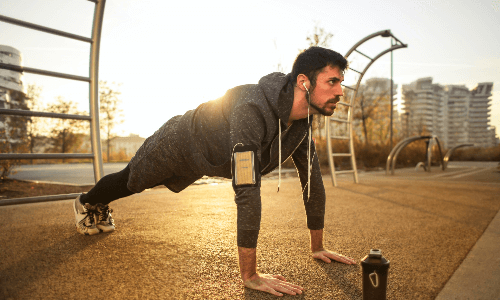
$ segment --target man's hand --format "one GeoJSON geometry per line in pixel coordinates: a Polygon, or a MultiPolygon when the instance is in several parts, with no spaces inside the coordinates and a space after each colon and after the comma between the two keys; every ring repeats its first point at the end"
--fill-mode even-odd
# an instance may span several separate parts
{"type": "Polygon", "coordinates": [[[320,259],[327,263],[331,263],[331,259],[342,263],[349,264],[356,264],[355,260],[351,258],[328,250],[323,249],[318,251],[313,252],[312,257],[316,259],[320,259]]]}
{"type": "Polygon", "coordinates": [[[253,289],[265,292],[267,292],[276,296],[283,296],[283,292],[292,295],[301,294],[304,289],[296,284],[288,283],[284,277],[280,275],[262,274],[256,273],[248,279],[244,281],[244,286],[253,289]]]}

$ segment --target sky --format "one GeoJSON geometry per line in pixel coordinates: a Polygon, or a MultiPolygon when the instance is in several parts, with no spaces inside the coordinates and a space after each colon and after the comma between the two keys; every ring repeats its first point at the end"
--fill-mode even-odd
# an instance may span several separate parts
{"type": "MultiPolygon", "coordinates": [[[[238,85],[256,83],[263,76],[277,70],[279,63],[288,74],[299,51],[308,47],[306,37],[314,32],[315,25],[333,34],[329,47],[343,55],[358,41],[375,32],[388,29],[408,47],[393,52],[393,76],[395,83],[400,86],[424,77],[433,77],[433,83],[461,85],[473,88],[480,82],[494,82],[490,124],[500,130],[500,0],[408,1],[265,0],[239,1],[172,1],[106,0],[101,41],[99,78],[120,90],[124,122],[116,129],[119,135],[137,134],[147,138],[170,118],[195,108],[201,103],[220,97],[229,89],[238,85]]],[[[24,66],[83,76],[89,75],[89,44],[0,22],[0,45],[8,45],[22,51],[24,66]]],[[[91,36],[94,2],[81,0],[1,0],[0,14],[87,37],[91,36]]],[[[25,74],[24,82],[42,86],[42,102],[51,103],[59,96],[78,103],[81,110],[88,111],[88,83],[30,74],[25,74]]],[[[376,61],[363,77],[363,81],[373,77],[391,78],[391,56],[389,52],[376,61]]],[[[372,57],[390,47],[390,39],[378,37],[363,45],[359,50],[372,57]]],[[[361,55],[348,57],[352,68],[363,69],[367,62],[361,55]]],[[[354,83],[357,79],[354,72],[347,72],[345,84],[354,83]]]]}

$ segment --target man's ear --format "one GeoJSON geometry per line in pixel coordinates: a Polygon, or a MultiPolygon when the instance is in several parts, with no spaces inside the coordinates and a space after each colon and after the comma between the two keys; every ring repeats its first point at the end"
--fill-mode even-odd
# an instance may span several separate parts
{"type": "Polygon", "coordinates": [[[303,74],[299,74],[297,77],[297,81],[296,83],[299,88],[305,92],[306,90],[310,88],[310,84],[309,80],[307,76],[303,74]],[[305,87],[304,85],[305,83],[305,87]]]}

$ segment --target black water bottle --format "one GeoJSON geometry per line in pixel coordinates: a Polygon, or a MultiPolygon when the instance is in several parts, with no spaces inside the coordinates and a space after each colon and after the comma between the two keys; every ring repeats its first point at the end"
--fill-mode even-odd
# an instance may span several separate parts
{"type": "Polygon", "coordinates": [[[388,271],[390,262],[383,257],[381,250],[377,249],[371,249],[369,254],[361,261],[362,273],[363,295],[363,300],[385,300],[386,296],[388,276],[388,271]]]}

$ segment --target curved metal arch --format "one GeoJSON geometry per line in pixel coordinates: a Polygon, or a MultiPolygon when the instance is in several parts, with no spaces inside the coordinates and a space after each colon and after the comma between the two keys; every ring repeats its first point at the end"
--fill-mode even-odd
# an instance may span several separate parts
{"type": "Polygon", "coordinates": [[[443,170],[445,170],[447,167],[448,162],[450,157],[456,149],[463,147],[472,147],[475,145],[473,144],[460,144],[462,145],[458,145],[448,150],[448,151],[445,156],[443,160],[444,166],[443,170]]]}
{"type": "Polygon", "coordinates": [[[415,137],[410,137],[405,139],[401,141],[395,146],[393,148],[388,156],[386,163],[386,174],[387,176],[392,165],[392,169],[391,174],[394,174],[394,167],[395,163],[392,163],[396,161],[395,157],[397,157],[397,156],[401,150],[409,144],[417,140],[424,139],[429,139],[433,136],[413,136],[415,137]]]}
{"type": "MultiPolygon", "coordinates": [[[[353,116],[354,101],[362,79],[369,67],[380,57],[389,52],[402,48],[406,48],[408,44],[404,44],[392,34],[390,30],[382,30],[369,35],[358,42],[350,49],[344,57],[346,58],[362,44],[371,39],[378,36],[395,38],[394,39],[401,44],[393,45],[389,48],[383,51],[373,58],[371,58],[358,51],[361,55],[362,54],[371,60],[362,72],[358,72],[360,75],[355,88],[347,87],[354,90],[348,105],[347,103],[340,103],[350,107],[348,113],[347,120],[331,120],[345,122],[349,125],[349,144],[350,154],[338,155],[339,156],[350,156],[352,165],[355,183],[359,183],[356,163],[354,149],[352,120],[353,116]]],[[[332,144],[330,134],[330,117],[325,116],[325,121],[327,140],[327,144],[328,158],[332,180],[333,185],[337,187],[335,172],[335,167],[333,159],[332,144]]]]}
{"type": "Polygon", "coordinates": [[[441,166],[443,171],[445,170],[445,166],[443,157],[442,150],[438,137],[434,135],[428,136],[416,136],[407,138],[401,141],[393,148],[388,156],[386,163],[386,175],[390,174],[389,173],[389,169],[391,169],[391,175],[394,175],[395,165],[399,154],[406,146],[415,141],[423,139],[428,139],[429,141],[426,151],[426,166],[429,166],[429,173],[430,169],[432,154],[432,141],[436,141],[439,149],[440,159],[441,166]]]}
{"type": "Polygon", "coordinates": [[[443,172],[445,170],[442,152],[442,149],[439,140],[437,136],[433,135],[431,139],[429,141],[426,153],[427,162],[426,166],[429,168],[428,172],[431,172],[431,168],[432,150],[432,142],[434,141],[437,143],[439,151],[440,157],[440,161],[443,172]]]}
{"type": "Polygon", "coordinates": [[[404,148],[411,143],[418,140],[425,139],[430,139],[433,137],[431,136],[418,136],[414,137],[411,137],[404,140],[400,142],[393,148],[388,157],[386,165],[386,174],[388,174],[389,170],[389,166],[391,169],[391,175],[395,174],[394,173],[395,165],[397,158],[397,157],[403,148],[404,148]]]}

